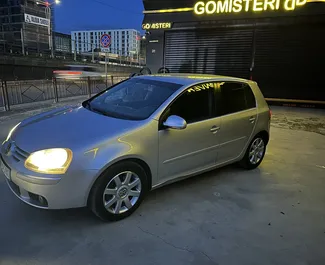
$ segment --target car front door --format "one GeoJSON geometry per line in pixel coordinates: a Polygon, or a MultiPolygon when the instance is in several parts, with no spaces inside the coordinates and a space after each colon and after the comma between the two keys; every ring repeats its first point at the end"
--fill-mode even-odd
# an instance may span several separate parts
{"type": "Polygon", "coordinates": [[[165,182],[172,179],[200,171],[209,168],[214,167],[217,157],[218,140],[217,133],[221,125],[220,123],[221,119],[214,117],[214,96],[212,83],[203,83],[188,89],[179,96],[165,111],[160,118],[159,139],[159,170],[158,174],[161,183],[165,182]],[[184,119],[187,123],[187,127],[182,130],[177,130],[164,127],[163,124],[170,115],[176,115],[184,119]]]}
{"type": "Polygon", "coordinates": [[[255,97],[249,85],[245,83],[235,82],[222,82],[219,92],[221,96],[219,97],[220,101],[216,102],[218,111],[222,116],[222,128],[219,132],[219,136],[220,144],[218,156],[218,164],[226,163],[237,158],[241,154],[250,138],[255,127],[257,116],[257,111],[255,97]]]}

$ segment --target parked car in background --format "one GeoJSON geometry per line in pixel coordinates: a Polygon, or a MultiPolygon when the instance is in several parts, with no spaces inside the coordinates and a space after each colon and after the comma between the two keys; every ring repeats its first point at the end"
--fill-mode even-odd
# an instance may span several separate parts
{"type": "Polygon", "coordinates": [[[8,186],[18,198],[30,205],[45,209],[58,209],[88,206],[102,220],[118,220],[127,217],[137,209],[148,191],[170,183],[233,163],[239,162],[245,169],[253,169],[259,166],[263,159],[269,139],[271,112],[257,84],[253,81],[223,76],[183,74],[183,75],[162,74],[136,77],[123,81],[87,100],[80,106],[58,109],[29,118],[14,127],[1,147],[1,167],[7,179],[8,186]]]}

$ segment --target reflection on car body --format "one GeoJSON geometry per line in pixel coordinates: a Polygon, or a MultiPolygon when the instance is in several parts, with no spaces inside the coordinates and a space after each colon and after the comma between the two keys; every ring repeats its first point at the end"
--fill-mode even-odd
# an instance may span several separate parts
{"type": "Polygon", "coordinates": [[[147,192],[169,183],[232,163],[239,162],[244,168],[251,169],[255,168],[262,162],[269,139],[270,111],[256,83],[252,81],[224,76],[190,75],[177,75],[170,74],[135,77],[119,83],[84,102],[81,106],[61,108],[26,119],[11,130],[1,149],[1,168],[6,172],[8,185],[15,195],[23,201],[36,207],[47,209],[73,208],[87,206],[103,220],[118,220],[126,217],[137,209],[147,192]]]}

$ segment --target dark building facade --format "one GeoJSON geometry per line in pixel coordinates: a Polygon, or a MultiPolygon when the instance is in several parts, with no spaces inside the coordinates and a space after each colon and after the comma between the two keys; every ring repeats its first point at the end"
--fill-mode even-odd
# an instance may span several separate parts
{"type": "Polygon", "coordinates": [[[49,48],[50,37],[53,37],[51,33],[54,28],[54,9],[50,7],[46,10],[46,2],[33,0],[0,0],[0,51],[9,51],[14,53],[27,52],[39,52],[50,49],[49,48]],[[50,31],[48,28],[50,25],[50,31]],[[28,15],[28,20],[26,17],[28,15]]]}
{"type": "Polygon", "coordinates": [[[144,0],[145,16],[142,27],[147,31],[147,65],[154,73],[161,67],[167,67],[171,72],[184,73],[201,73],[236,76],[257,81],[266,98],[275,101],[284,99],[288,102],[298,102],[308,104],[325,104],[325,91],[323,77],[325,66],[325,1],[314,0],[227,0],[205,1],[181,0],[144,0]]]}
{"type": "Polygon", "coordinates": [[[72,52],[71,41],[71,35],[57,32],[53,32],[54,42],[54,48],[56,52],[70,53],[72,52]]]}
{"type": "Polygon", "coordinates": [[[145,64],[146,62],[146,51],[147,43],[146,36],[142,36],[140,42],[140,47],[139,56],[141,64],[145,64]]]}

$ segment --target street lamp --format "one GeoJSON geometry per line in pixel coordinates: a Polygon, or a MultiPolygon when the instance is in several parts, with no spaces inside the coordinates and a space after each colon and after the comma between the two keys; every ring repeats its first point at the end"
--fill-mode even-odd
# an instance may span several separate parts
{"type": "Polygon", "coordinates": [[[54,58],[54,51],[53,46],[52,31],[51,14],[51,6],[55,4],[59,4],[62,2],[59,0],[54,0],[56,1],[49,3],[51,2],[45,1],[36,1],[36,2],[37,5],[41,5],[45,6],[45,13],[46,17],[50,22],[48,28],[49,48],[51,52],[51,57],[54,58]]]}

